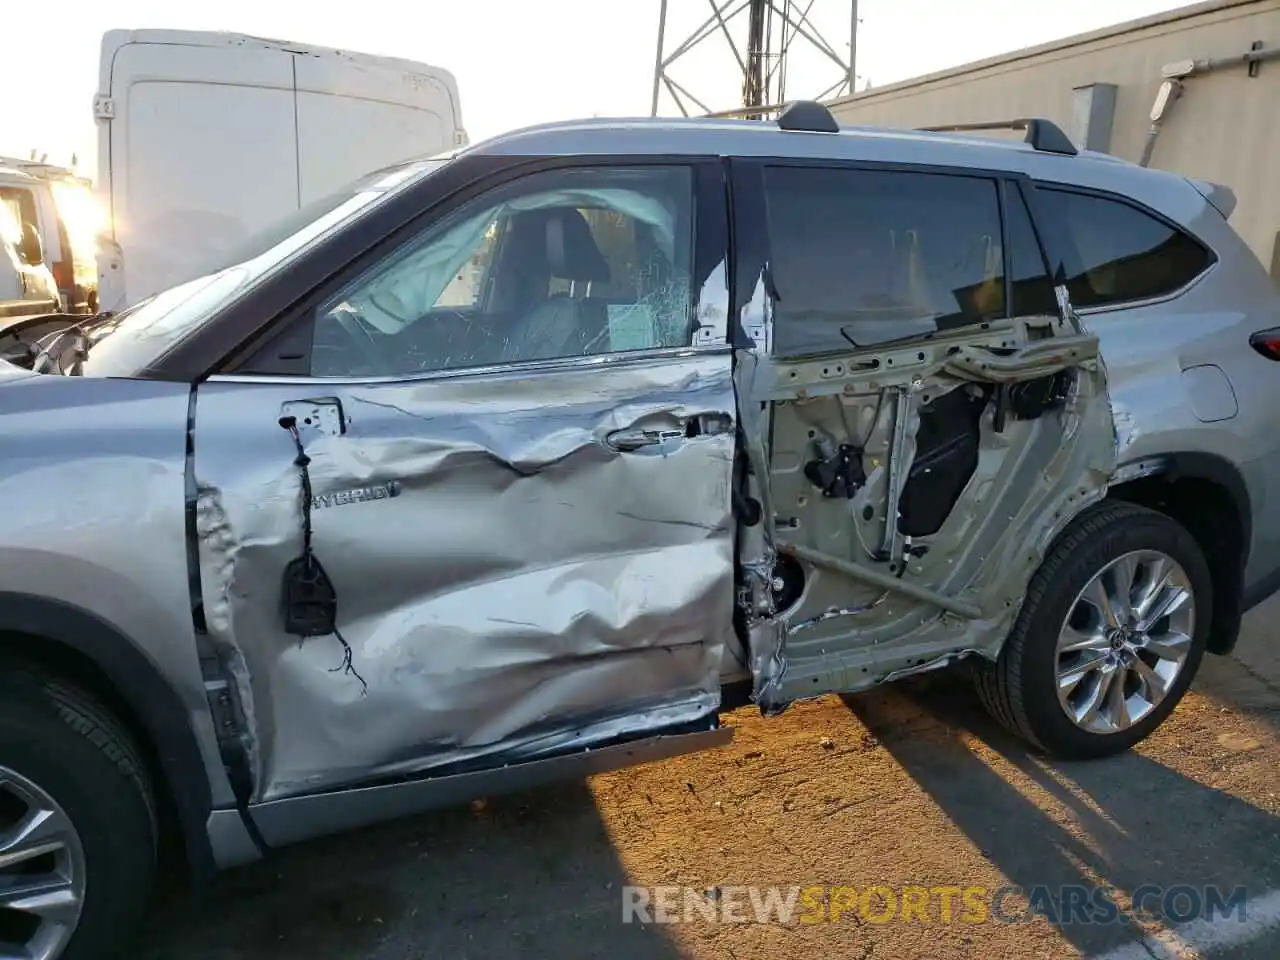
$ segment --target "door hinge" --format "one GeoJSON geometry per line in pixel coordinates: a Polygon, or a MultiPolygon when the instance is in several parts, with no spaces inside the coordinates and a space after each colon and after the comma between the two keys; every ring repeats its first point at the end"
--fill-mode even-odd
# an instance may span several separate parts
{"type": "Polygon", "coordinates": [[[205,680],[205,690],[217,737],[220,743],[238,740],[243,731],[239,709],[229,681],[225,678],[205,680]]]}
{"type": "Polygon", "coordinates": [[[94,119],[100,121],[109,121],[115,119],[115,104],[112,97],[105,95],[98,95],[94,97],[93,105],[94,119]]]}

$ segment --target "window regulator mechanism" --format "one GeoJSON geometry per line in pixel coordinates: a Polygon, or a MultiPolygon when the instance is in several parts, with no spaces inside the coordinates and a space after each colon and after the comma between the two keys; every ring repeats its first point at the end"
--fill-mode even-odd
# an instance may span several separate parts
{"type": "Polygon", "coordinates": [[[859,447],[846,443],[835,446],[829,438],[821,436],[813,441],[819,458],[805,463],[804,474],[811,483],[820,489],[824,497],[852,499],[867,480],[862,461],[863,450],[859,447]]]}

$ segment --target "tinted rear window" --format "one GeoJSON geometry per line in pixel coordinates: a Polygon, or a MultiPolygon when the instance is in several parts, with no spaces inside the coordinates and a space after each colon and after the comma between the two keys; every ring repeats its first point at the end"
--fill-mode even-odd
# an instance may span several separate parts
{"type": "Polygon", "coordinates": [[[1168,296],[1190,283],[1213,263],[1213,254],[1194,238],[1165,221],[1126,202],[1057,188],[1040,187],[1037,192],[1044,217],[1061,228],[1071,247],[1067,287],[1075,307],[1100,307],[1168,296]]]}
{"type": "Polygon", "coordinates": [[[774,319],[775,352],[784,355],[869,345],[930,333],[1007,316],[998,185],[993,179],[971,176],[854,169],[775,167],[764,171],[772,274],[777,296],[774,319]]]}

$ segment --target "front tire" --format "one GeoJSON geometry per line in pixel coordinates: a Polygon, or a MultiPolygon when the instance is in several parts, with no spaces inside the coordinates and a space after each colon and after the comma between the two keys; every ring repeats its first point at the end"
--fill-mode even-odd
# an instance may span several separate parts
{"type": "Polygon", "coordinates": [[[1097,758],[1125,751],[1151,734],[1177,705],[1192,681],[1205,651],[1212,613],[1211,580],[1205,558],[1190,532],[1170,518],[1153,510],[1121,501],[1107,501],[1084,512],[1057,539],[1030,584],[1022,607],[997,662],[979,665],[975,683],[986,708],[1007,728],[1048,754],[1065,759],[1097,758]]]}
{"type": "Polygon", "coordinates": [[[157,833],[155,809],[145,767],[125,728],[97,701],[82,690],[46,674],[4,662],[0,667],[0,956],[17,944],[17,955],[42,960],[95,960],[113,954],[140,918],[148,900],[156,862],[157,833]]]}

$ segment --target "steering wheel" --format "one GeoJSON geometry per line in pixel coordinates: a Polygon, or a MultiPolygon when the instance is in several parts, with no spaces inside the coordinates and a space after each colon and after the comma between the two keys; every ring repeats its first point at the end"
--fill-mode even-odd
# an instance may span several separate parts
{"type": "MultiPolygon", "coordinates": [[[[433,311],[428,322],[425,317],[408,325],[402,333],[380,339],[358,312],[349,309],[333,310],[317,320],[319,324],[335,323],[327,329],[342,331],[341,342],[323,342],[318,328],[314,348],[318,354],[321,350],[338,356],[332,361],[333,371],[327,375],[349,375],[363,372],[373,376],[410,372],[415,369],[430,370],[469,365],[464,361],[472,358],[451,355],[459,347],[463,347],[466,338],[459,338],[470,318],[460,310],[433,311]],[[353,369],[357,362],[353,353],[359,356],[367,370],[361,371],[353,369]]],[[[325,365],[313,362],[313,368],[320,369],[325,365]]]]}
{"type": "Polygon", "coordinates": [[[435,371],[475,365],[487,362],[491,340],[495,335],[495,330],[486,324],[476,328],[477,318],[458,308],[436,307],[407,327],[396,339],[397,356],[406,357],[422,371],[435,371]]]}

